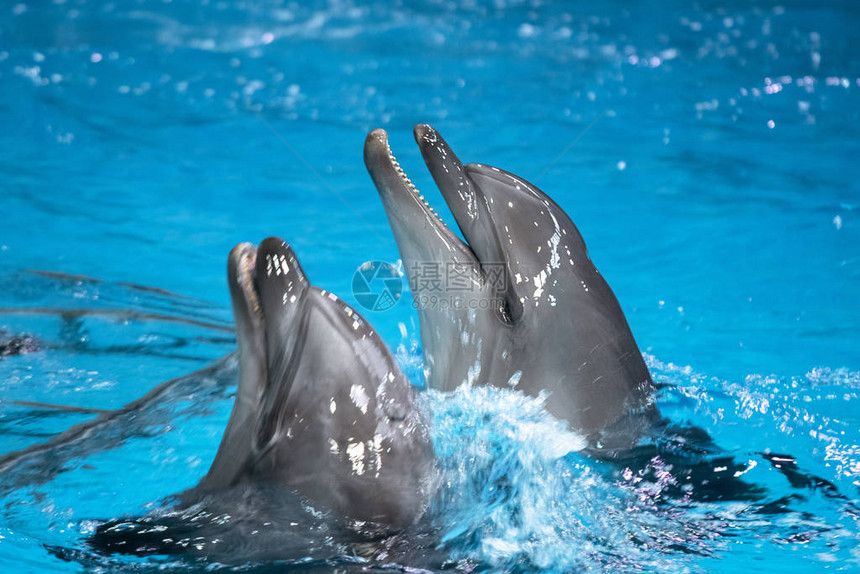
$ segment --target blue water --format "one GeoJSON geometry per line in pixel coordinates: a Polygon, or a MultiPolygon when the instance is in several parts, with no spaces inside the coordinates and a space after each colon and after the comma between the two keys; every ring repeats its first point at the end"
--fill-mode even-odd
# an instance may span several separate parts
{"type": "MultiPolygon", "coordinates": [[[[544,413],[539,400],[482,388],[426,397],[443,479],[434,532],[449,568],[533,571],[860,571],[860,43],[860,9],[851,2],[595,2],[396,3],[146,0],[12,2],[0,5],[0,338],[24,333],[36,337],[40,351],[0,360],[0,454],[39,443],[98,414],[13,403],[33,401],[98,409],[117,409],[166,380],[205,368],[233,349],[225,271],[227,253],[234,244],[279,234],[293,245],[311,280],[359,308],[350,291],[354,270],[366,260],[397,261],[397,249],[361,158],[364,137],[371,128],[385,127],[398,159],[434,207],[445,207],[411,139],[411,126],[422,121],[436,126],[463,160],[494,164],[531,180],[558,201],[581,230],[594,260],[615,291],[660,389],[657,406],[677,425],[702,427],[731,462],[707,466],[713,483],[728,471],[755,489],[755,495],[705,499],[696,488],[681,487],[669,456],[655,456],[643,466],[612,466],[580,455],[578,439],[544,413]],[[767,453],[792,456],[797,472],[779,472],[767,453]]],[[[102,425],[67,449],[51,448],[0,473],[0,566],[9,571],[46,572],[159,567],[185,571],[205,568],[208,562],[91,556],[84,541],[100,521],[159,508],[164,498],[196,483],[211,463],[231,405],[236,365],[228,360],[211,373],[190,376],[134,414],[102,425]]],[[[418,385],[417,316],[405,298],[391,310],[366,313],[418,385]]],[[[322,558],[301,562],[301,547],[278,568],[383,568],[382,558],[343,558],[352,550],[323,545],[322,558]]],[[[434,562],[407,553],[400,566],[432,569],[434,562]]]]}

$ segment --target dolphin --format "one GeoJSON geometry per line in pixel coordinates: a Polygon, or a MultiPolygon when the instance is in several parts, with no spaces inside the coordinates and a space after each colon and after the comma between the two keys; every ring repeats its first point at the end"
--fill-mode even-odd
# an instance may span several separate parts
{"type": "Polygon", "coordinates": [[[427,507],[433,454],[426,422],[416,404],[414,388],[398,367],[383,341],[367,321],[332,293],[310,285],[292,249],[279,238],[267,238],[257,248],[246,242],[235,247],[229,255],[228,276],[238,344],[239,382],[232,412],[212,466],[195,490],[195,495],[212,493],[248,481],[261,481],[289,487],[310,501],[315,508],[351,520],[401,527],[414,523],[427,507]]]}
{"type": "Polygon", "coordinates": [[[464,382],[513,387],[533,396],[545,393],[547,410],[590,439],[593,448],[627,445],[630,427],[645,428],[657,415],[652,399],[653,382],[617,299],[589,257],[584,240],[567,214],[541,190],[514,174],[483,164],[463,165],[439,133],[428,125],[417,125],[413,132],[425,161],[466,241],[451,231],[415,187],[392,154],[385,131],[377,128],[365,138],[364,161],[381,198],[400,252],[418,312],[427,387],[449,391],[464,382]]]}
{"type": "MultiPolygon", "coordinates": [[[[415,533],[421,530],[435,487],[435,460],[426,418],[412,386],[375,330],[363,317],[331,292],[312,286],[291,247],[281,239],[271,237],[258,244],[242,243],[233,248],[228,258],[228,278],[237,340],[239,381],[230,417],[211,467],[196,486],[168,499],[174,505],[160,507],[140,517],[114,519],[100,524],[86,543],[99,554],[193,554],[228,563],[313,557],[325,561],[339,552],[386,556],[409,556],[408,551],[399,551],[401,533],[415,533]]],[[[91,560],[87,555],[59,548],[56,555],[71,560],[91,560]]]]}

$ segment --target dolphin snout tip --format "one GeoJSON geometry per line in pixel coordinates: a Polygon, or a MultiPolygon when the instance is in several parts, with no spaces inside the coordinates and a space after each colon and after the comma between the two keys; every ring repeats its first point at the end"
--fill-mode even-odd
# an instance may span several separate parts
{"type": "Polygon", "coordinates": [[[422,141],[435,132],[434,128],[428,124],[417,124],[413,130],[413,134],[416,141],[419,145],[422,141]]]}
{"type": "Polygon", "coordinates": [[[236,261],[240,260],[243,256],[250,253],[255,252],[255,248],[253,244],[247,242],[243,242],[236,245],[230,252],[228,259],[232,261],[236,261]]]}
{"type": "Polygon", "coordinates": [[[366,145],[376,142],[384,144],[387,144],[387,133],[384,129],[380,128],[376,128],[369,133],[366,139],[366,145]]]}
{"type": "Polygon", "coordinates": [[[291,249],[287,242],[281,238],[276,236],[270,236],[261,241],[258,248],[258,251],[282,251],[291,249]]]}
{"type": "Polygon", "coordinates": [[[387,138],[387,134],[384,129],[378,128],[371,131],[366,137],[364,149],[364,160],[367,168],[372,177],[378,168],[388,159],[390,155],[387,138]]]}

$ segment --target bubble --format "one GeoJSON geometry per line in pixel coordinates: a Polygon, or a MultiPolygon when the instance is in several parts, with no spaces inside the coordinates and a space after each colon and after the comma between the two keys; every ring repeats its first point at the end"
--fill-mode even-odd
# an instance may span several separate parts
{"type": "Polygon", "coordinates": [[[520,25],[518,31],[518,35],[522,38],[528,38],[534,36],[537,32],[536,28],[532,25],[528,23],[524,23],[520,25]]]}

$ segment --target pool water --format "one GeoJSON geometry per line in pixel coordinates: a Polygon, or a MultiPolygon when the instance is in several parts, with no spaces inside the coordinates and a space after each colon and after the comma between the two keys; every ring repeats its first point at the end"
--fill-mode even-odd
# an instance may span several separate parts
{"type": "MultiPolygon", "coordinates": [[[[860,35],[860,7],[850,2],[475,3],[425,2],[390,3],[151,0],[29,0],[0,5],[0,344],[25,333],[34,339],[27,355],[0,357],[0,454],[35,446],[78,423],[102,420],[68,444],[54,444],[0,463],[0,564],[8,571],[275,568],[304,570],[707,571],[860,571],[860,35]],[[276,562],[215,555],[131,557],[93,553],[85,540],[102,520],[163,510],[163,499],[197,483],[211,463],[230,410],[236,375],[230,312],[224,268],[231,246],[277,234],[292,244],[311,280],[361,309],[351,292],[354,271],[365,261],[397,262],[398,251],[361,158],[364,138],[372,128],[385,127],[402,167],[453,227],[412,140],[411,127],[421,121],[435,125],[463,160],[504,167],[538,185],[566,209],[588,243],[592,258],[615,291],[658,385],[657,405],[677,429],[701,428],[713,442],[705,454],[684,450],[684,432],[672,434],[642,461],[612,464],[582,456],[580,440],[544,412],[540,400],[488,388],[424,394],[443,480],[429,540],[387,558],[307,537],[276,562]],[[109,414],[177,376],[176,382],[132,412],[109,414]]],[[[416,314],[406,294],[392,309],[365,312],[416,384],[422,385],[416,314]]]]}

